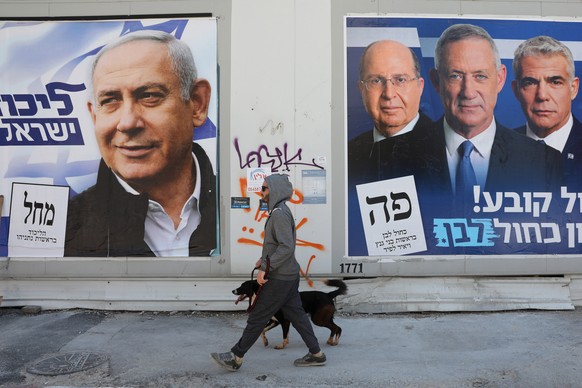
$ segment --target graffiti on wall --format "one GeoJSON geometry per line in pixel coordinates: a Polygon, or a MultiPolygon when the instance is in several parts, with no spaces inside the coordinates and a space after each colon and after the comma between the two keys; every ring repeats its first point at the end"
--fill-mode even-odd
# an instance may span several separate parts
{"type": "Polygon", "coordinates": [[[310,162],[303,161],[303,151],[300,147],[294,152],[290,149],[288,144],[285,142],[282,148],[278,147],[271,149],[266,145],[262,144],[258,146],[256,150],[249,151],[244,157],[240,147],[238,138],[234,138],[233,144],[238,157],[240,170],[245,168],[266,166],[270,167],[272,172],[290,171],[290,166],[304,166],[315,167],[321,169],[325,168],[316,163],[315,158],[312,158],[310,162]]]}
{"type": "MultiPolygon", "coordinates": [[[[325,169],[316,163],[315,158],[309,159],[304,157],[302,147],[293,151],[287,142],[281,146],[269,147],[263,143],[249,151],[242,151],[238,138],[234,138],[233,144],[238,160],[239,167],[242,171],[248,168],[269,167],[272,172],[279,172],[290,171],[292,166],[307,166],[312,168],[325,169]]],[[[250,208],[243,209],[243,214],[247,216],[241,229],[241,235],[236,241],[241,245],[262,247],[262,243],[264,236],[263,225],[268,215],[268,210],[261,210],[259,203],[260,193],[248,193],[247,186],[247,178],[239,178],[238,186],[242,197],[257,196],[254,207],[252,199],[250,208]]],[[[296,247],[307,247],[309,250],[324,251],[326,246],[317,242],[301,238],[301,230],[309,221],[309,217],[303,217],[296,224],[297,238],[296,247]]],[[[307,279],[311,287],[312,283],[308,278],[310,266],[318,255],[312,253],[305,266],[300,269],[301,275],[307,279]]],[[[289,203],[296,205],[303,203],[303,193],[295,187],[289,203]]]]}
{"type": "MultiPolygon", "coordinates": [[[[259,206],[257,205],[250,223],[258,226],[261,230],[264,222],[268,216],[268,210],[261,210],[259,206]]],[[[253,237],[242,237],[236,240],[240,244],[262,246],[262,241],[264,237],[264,233],[262,230],[257,238],[253,237]]],[[[325,250],[325,246],[322,244],[298,238],[297,238],[297,247],[309,247],[321,251],[325,250]]],[[[299,190],[294,189],[293,194],[289,202],[295,205],[299,204],[303,202],[303,195],[299,190]]],[[[240,178],[239,180],[241,192],[241,196],[246,197],[246,178],[240,178]]],[[[298,233],[301,228],[310,221],[307,217],[303,217],[296,225],[296,229],[298,233]]],[[[242,231],[252,235],[256,233],[256,227],[246,225],[242,227],[242,231]]],[[[242,210],[246,213],[253,213],[253,205],[251,207],[247,209],[242,210]]],[[[259,193],[252,193],[258,198],[259,198],[259,193]]]]}

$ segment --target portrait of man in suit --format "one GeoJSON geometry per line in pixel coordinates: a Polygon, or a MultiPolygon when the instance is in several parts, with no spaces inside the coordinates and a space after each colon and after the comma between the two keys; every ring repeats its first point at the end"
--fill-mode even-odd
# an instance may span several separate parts
{"type": "Polygon", "coordinates": [[[572,102],[576,97],[579,89],[579,78],[575,76],[575,68],[573,56],[569,48],[561,42],[549,36],[536,36],[525,41],[519,45],[514,54],[513,67],[515,78],[512,82],[512,89],[523,110],[527,120],[525,125],[515,130],[537,141],[542,141],[549,146],[561,152],[564,166],[564,183],[570,191],[580,191],[582,187],[582,124],[571,114],[572,102]]]}
{"type": "Polygon", "coordinates": [[[528,31],[554,31],[571,49],[579,34],[577,24],[461,18],[456,19],[399,17],[354,18],[346,22],[346,101],[347,161],[346,170],[347,256],[439,255],[540,254],[571,252],[578,242],[573,232],[580,213],[570,211],[576,193],[582,192],[582,166],[576,166],[582,145],[577,96],[579,81],[574,70],[575,52],[560,48],[558,43],[544,41],[541,49],[530,37],[542,34],[528,31]],[[394,116],[376,107],[388,106],[403,94],[396,90],[394,70],[383,73],[372,66],[381,61],[393,64],[396,54],[401,60],[406,52],[386,39],[391,39],[413,50],[407,57],[420,62],[418,77],[431,84],[418,90],[415,73],[407,73],[402,82],[418,95],[417,122],[400,127],[394,116]],[[406,234],[410,241],[425,241],[425,248],[418,246],[411,252],[394,237],[394,233],[406,234]],[[383,45],[386,50],[377,60],[374,55],[383,45]]]}
{"type": "Polygon", "coordinates": [[[364,107],[374,122],[374,127],[348,142],[348,178],[351,185],[382,179],[389,176],[381,170],[389,168],[398,173],[398,155],[392,152],[396,142],[407,142],[410,137],[403,135],[430,128],[432,121],[419,110],[420,100],[424,87],[424,80],[421,76],[420,62],[413,50],[401,43],[393,40],[380,40],[372,43],[366,47],[360,59],[359,78],[358,86],[364,107]]]}
{"type": "Polygon", "coordinates": [[[405,161],[409,155],[408,151],[416,133],[430,129],[432,122],[428,117],[419,112],[420,99],[424,88],[424,80],[421,76],[420,63],[413,50],[401,43],[393,40],[379,40],[368,45],[362,54],[359,65],[358,87],[365,110],[372,120],[374,126],[348,142],[348,195],[352,212],[349,219],[350,247],[353,251],[366,249],[363,227],[357,202],[356,185],[401,176],[409,175],[408,165],[405,161]]]}
{"type": "Polygon", "coordinates": [[[485,29],[471,24],[455,24],[444,31],[437,42],[435,50],[435,68],[430,70],[430,79],[441,99],[444,109],[444,117],[437,122],[433,131],[418,153],[423,152],[424,165],[420,170],[423,188],[427,191],[432,202],[452,197],[455,207],[464,202],[463,212],[473,208],[475,187],[479,185],[480,191],[499,192],[547,191],[559,189],[562,174],[561,157],[557,151],[504,127],[495,120],[494,111],[498,96],[505,83],[507,70],[501,62],[496,44],[485,29]]]}

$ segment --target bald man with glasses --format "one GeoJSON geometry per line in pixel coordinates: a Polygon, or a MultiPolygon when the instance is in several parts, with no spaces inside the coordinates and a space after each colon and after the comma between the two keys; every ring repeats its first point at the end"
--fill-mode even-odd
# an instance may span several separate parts
{"type": "Polygon", "coordinates": [[[365,49],[360,62],[359,90],[366,110],[372,119],[375,127],[348,142],[348,178],[350,186],[361,183],[383,179],[404,173],[397,168],[399,155],[393,153],[396,143],[406,143],[410,138],[400,136],[429,128],[432,124],[431,120],[419,111],[420,101],[424,86],[424,80],[420,75],[420,64],[417,57],[411,49],[399,42],[391,40],[380,40],[372,43],[365,49]]]}
{"type": "Polygon", "coordinates": [[[348,184],[349,252],[354,255],[366,255],[367,251],[356,191],[356,185],[402,176],[411,175],[411,165],[407,160],[412,144],[416,143],[433,124],[427,116],[419,112],[420,100],[424,86],[424,80],[420,75],[420,63],[413,51],[401,43],[391,40],[382,40],[371,43],[364,51],[360,60],[359,80],[358,85],[363,104],[374,124],[372,128],[348,142],[348,184]]]}

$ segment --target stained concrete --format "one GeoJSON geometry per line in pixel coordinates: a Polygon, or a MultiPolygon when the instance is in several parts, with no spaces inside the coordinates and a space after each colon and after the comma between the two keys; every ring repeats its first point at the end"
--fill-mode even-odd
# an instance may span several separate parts
{"type": "Polygon", "coordinates": [[[279,327],[269,333],[270,345],[266,349],[259,340],[246,356],[242,368],[236,373],[221,370],[209,357],[210,352],[228,350],[238,339],[245,325],[247,315],[243,312],[195,312],[147,313],[109,312],[85,310],[47,311],[34,315],[25,314],[15,309],[0,309],[0,387],[265,387],[579,387],[582,377],[582,311],[524,311],[481,313],[410,313],[373,315],[338,313],[335,320],[343,329],[340,345],[333,347],[325,344],[329,330],[315,326],[315,330],[329,363],[324,367],[300,368],[293,367],[293,360],[304,355],[306,350],[297,333],[292,328],[289,347],[277,351],[272,347],[282,340],[279,327]],[[41,376],[28,373],[27,367],[49,355],[79,351],[97,352],[109,355],[109,363],[86,371],[56,376],[41,376]]]}

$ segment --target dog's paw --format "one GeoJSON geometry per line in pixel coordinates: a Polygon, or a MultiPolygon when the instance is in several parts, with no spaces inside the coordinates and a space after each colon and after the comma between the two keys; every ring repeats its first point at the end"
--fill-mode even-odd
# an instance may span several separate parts
{"type": "Polygon", "coordinates": [[[288,339],[284,339],[282,343],[278,345],[277,344],[274,348],[278,350],[284,349],[289,343],[289,341],[288,339]]]}
{"type": "Polygon", "coordinates": [[[331,346],[337,346],[339,343],[339,337],[333,338],[334,337],[329,337],[328,341],[327,339],[327,344],[331,346]]]}

